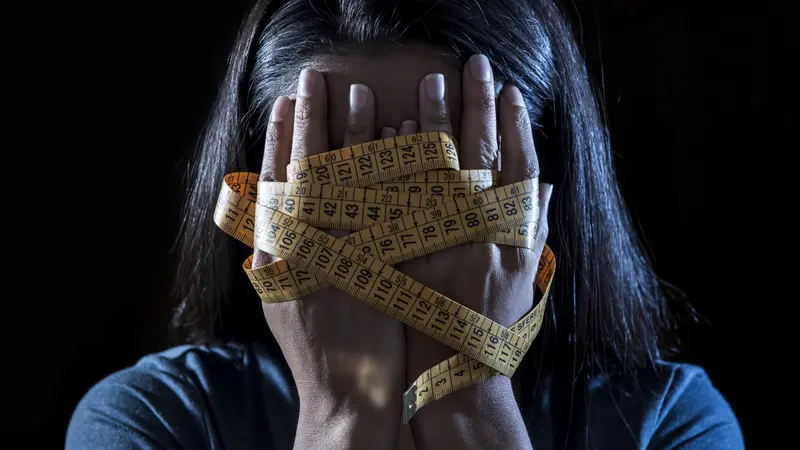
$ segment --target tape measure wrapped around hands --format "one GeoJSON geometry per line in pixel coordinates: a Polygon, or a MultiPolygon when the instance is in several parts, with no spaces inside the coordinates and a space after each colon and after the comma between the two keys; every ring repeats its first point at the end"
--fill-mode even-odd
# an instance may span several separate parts
{"type": "Polygon", "coordinates": [[[404,393],[404,422],[408,422],[419,408],[444,396],[499,374],[511,377],[540,330],[555,267],[554,254],[545,245],[534,284],[542,300],[527,314],[509,329],[419,283],[390,266],[466,242],[487,242],[534,249],[539,213],[537,178],[499,187],[498,172],[487,170],[459,170],[455,140],[444,132],[433,132],[383,139],[317,155],[292,163],[287,170],[289,182],[258,182],[258,174],[242,172],[226,175],[213,217],[219,228],[240,241],[281,259],[271,264],[252,270],[252,255],[243,266],[262,301],[269,303],[292,301],[334,285],[368,305],[460,352],[422,373],[404,393]],[[357,230],[339,239],[316,228],[357,230]]]}

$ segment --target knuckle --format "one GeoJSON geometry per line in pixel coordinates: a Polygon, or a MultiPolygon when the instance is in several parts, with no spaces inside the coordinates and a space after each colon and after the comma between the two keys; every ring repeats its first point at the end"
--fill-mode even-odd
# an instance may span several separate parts
{"type": "Polygon", "coordinates": [[[261,181],[274,181],[276,174],[276,155],[282,143],[283,137],[285,134],[283,128],[279,125],[281,123],[271,122],[268,127],[265,139],[265,145],[260,178],[261,181]]]}
{"type": "Polygon", "coordinates": [[[526,179],[531,179],[536,178],[540,175],[540,170],[538,160],[535,151],[523,151],[523,159],[522,163],[524,168],[523,173],[523,177],[526,179]]]}
{"type": "Polygon", "coordinates": [[[485,131],[481,133],[478,150],[479,154],[479,159],[481,166],[480,168],[486,169],[490,169],[493,167],[498,155],[498,148],[497,143],[492,135],[489,132],[485,131]]]}
{"type": "Polygon", "coordinates": [[[361,137],[369,134],[369,125],[360,120],[354,118],[350,120],[349,119],[346,130],[346,133],[351,136],[361,137]]]}
{"type": "Polygon", "coordinates": [[[495,114],[495,102],[493,96],[489,95],[479,97],[481,98],[476,102],[476,106],[478,110],[485,114],[495,114]]]}
{"type": "Polygon", "coordinates": [[[473,245],[471,251],[472,255],[471,256],[477,260],[493,262],[494,255],[495,251],[500,248],[495,244],[491,244],[489,245],[473,245]]]}
{"type": "Polygon", "coordinates": [[[537,251],[526,248],[517,248],[516,251],[517,263],[517,267],[521,269],[529,268],[527,269],[530,270],[538,265],[537,255],[537,251]]]}
{"type": "Polygon", "coordinates": [[[266,138],[266,144],[268,150],[277,148],[281,141],[283,136],[282,127],[280,122],[271,122],[268,127],[266,138]]]}
{"type": "Polygon", "coordinates": [[[313,120],[315,120],[317,115],[310,103],[306,101],[298,101],[295,110],[295,126],[299,128],[309,127],[313,124],[313,120]]]}
{"type": "Polygon", "coordinates": [[[440,126],[444,126],[449,124],[449,118],[446,109],[442,106],[440,107],[432,108],[426,111],[424,115],[424,119],[427,124],[432,125],[440,126]]]}
{"type": "Polygon", "coordinates": [[[259,179],[261,181],[275,181],[276,165],[275,160],[266,156],[262,164],[262,167],[259,179]]]}
{"type": "Polygon", "coordinates": [[[524,107],[514,105],[513,116],[514,125],[520,130],[524,130],[530,127],[529,119],[527,109],[524,107]]]}
{"type": "Polygon", "coordinates": [[[495,99],[493,91],[486,85],[484,85],[470,97],[470,106],[484,115],[493,114],[495,113],[495,99]]]}

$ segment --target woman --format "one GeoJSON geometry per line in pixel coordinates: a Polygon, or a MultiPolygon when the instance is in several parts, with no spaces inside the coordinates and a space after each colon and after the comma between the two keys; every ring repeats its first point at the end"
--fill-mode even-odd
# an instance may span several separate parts
{"type": "MultiPolygon", "coordinates": [[[[173,324],[187,334],[189,344],[152,356],[103,380],[88,393],[75,411],[67,436],[67,448],[453,448],[743,448],[736,417],[700,367],[664,361],[672,326],[662,289],[636,239],[615,180],[607,134],[580,55],[569,28],[551,0],[389,1],[345,0],[261,0],[255,6],[242,27],[217,104],[191,171],[181,238],[178,292],[182,299],[173,324]],[[312,155],[379,138],[419,131],[443,131],[458,137],[461,169],[501,169],[503,184],[540,177],[540,217],[535,250],[476,243],[465,244],[396,265],[401,272],[508,327],[532,309],[535,271],[546,239],[557,257],[556,276],[543,331],[512,378],[498,376],[447,396],[419,410],[408,426],[402,426],[402,390],[423,371],[455,352],[333,287],[289,303],[263,304],[263,316],[240,263],[252,252],[220,231],[211,219],[225,173],[260,169],[261,181],[286,181],[286,164],[312,155]]],[[[253,265],[272,263],[272,256],[256,250],[253,265]]]]}

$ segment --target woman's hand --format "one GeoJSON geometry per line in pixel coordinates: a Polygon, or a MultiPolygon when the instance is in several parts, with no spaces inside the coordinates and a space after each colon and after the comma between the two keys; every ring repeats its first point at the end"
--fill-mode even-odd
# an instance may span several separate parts
{"type": "MultiPolygon", "coordinates": [[[[395,448],[402,411],[402,393],[405,383],[405,346],[403,324],[360,302],[343,291],[330,288],[295,301],[263,305],[265,317],[291,369],[298,390],[300,402],[300,415],[294,448],[310,449],[317,448],[395,448]]],[[[286,166],[292,161],[328,151],[327,133],[327,96],[325,80],[318,72],[304,70],[300,77],[295,105],[286,97],[279,98],[274,105],[268,127],[261,181],[286,181],[286,166]]],[[[376,139],[374,96],[367,86],[353,85],[350,94],[350,110],[345,142],[348,146],[376,139]]],[[[274,261],[270,255],[256,250],[253,267],[259,267],[274,261]]]]}
{"type": "MultiPolygon", "coordinates": [[[[540,214],[536,251],[492,244],[464,244],[401,264],[398,269],[423,284],[506,326],[512,325],[533,307],[535,276],[547,234],[547,211],[552,185],[540,184],[540,214]]],[[[493,75],[487,59],[480,55],[471,57],[463,71],[463,104],[459,156],[461,169],[496,169],[501,159],[501,185],[539,176],[539,169],[530,122],[523,98],[516,87],[506,86],[501,94],[496,108],[493,75]],[[502,138],[502,146],[498,145],[498,133],[502,138]]],[[[530,448],[531,444],[514,397],[509,378],[497,376],[488,381],[443,398],[419,410],[411,423],[417,448],[450,448],[456,445],[474,447],[530,448]]],[[[446,102],[445,82],[441,75],[433,74],[423,80],[420,87],[420,131],[439,131],[452,132],[446,102]]],[[[453,350],[413,329],[407,328],[407,378],[412,381],[425,370],[454,354],[453,350]]]]}

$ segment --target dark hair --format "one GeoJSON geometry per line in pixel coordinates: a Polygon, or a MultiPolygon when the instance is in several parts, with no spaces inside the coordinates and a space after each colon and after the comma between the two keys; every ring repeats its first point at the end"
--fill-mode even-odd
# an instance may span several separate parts
{"type": "Polygon", "coordinates": [[[543,178],[550,176],[555,185],[549,241],[557,256],[557,282],[543,345],[567,356],[572,366],[631,369],[650,365],[661,357],[671,321],[662,287],[639,243],[617,185],[607,129],[582,56],[567,22],[551,0],[260,0],[246,19],[229,60],[229,67],[200,148],[189,171],[188,196],[182,221],[178,290],[181,303],[174,316],[174,326],[187,332],[190,340],[197,342],[212,339],[269,339],[257,298],[239,267],[250,251],[216,228],[211,216],[224,174],[240,170],[259,171],[264,128],[272,102],[294,85],[301,67],[315,57],[325,53],[418,43],[446,48],[463,61],[476,52],[488,55],[497,79],[518,86],[529,105],[531,118],[536,128],[537,150],[544,161],[543,178]]]}

